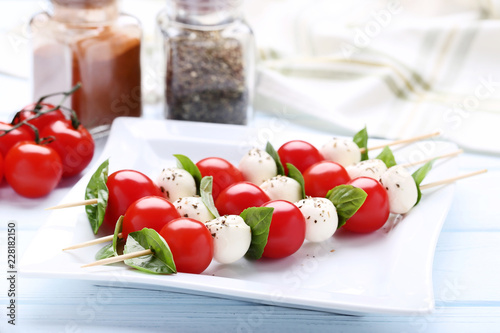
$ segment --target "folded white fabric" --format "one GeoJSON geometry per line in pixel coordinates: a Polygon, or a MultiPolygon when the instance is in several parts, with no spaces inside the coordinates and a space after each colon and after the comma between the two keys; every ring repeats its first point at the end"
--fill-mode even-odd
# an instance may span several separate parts
{"type": "Polygon", "coordinates": [[[458,143],[463,148],[478,151],[500,153],[500,42],[500,0],[471,1],[462,0],[388,1],[358,0],[354,1],[324,0],[253,0],[247,4],[247,17],[255,32],[260,56],[255,104],[256,109],[272,113],[285,110],[303,122],[341,134],[352,134],[366,125],[370,135],[389,138],[400,138],[441,130],[444,137],[458,143]]]}

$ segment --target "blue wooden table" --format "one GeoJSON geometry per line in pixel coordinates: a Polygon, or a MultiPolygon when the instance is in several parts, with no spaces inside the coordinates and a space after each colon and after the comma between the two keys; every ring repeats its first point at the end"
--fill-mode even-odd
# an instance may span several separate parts
{"type": "MultiPolygon", "coordinates": [[[[18,277],[16,289],[16,326],[7,325],[8,314],[7,229],[8,221],[15,221],[17,228],[17,253],[20,258],[39,228],[50,214],[42,209],[58,203],[78,179],[66,180],[48,197],[35,200],[21,198],[4,183],[0,185],[0,271],[0,332],[107,332],[119,330],[123,332],[139,332],[148,331],[171,332],[300,332],[319,331],[352,332],[500,332],[500,215],[497,210],[500,205],[500,157],[467,152],[459,157],[460,174],[486,168],[489,173],[458,182],[453,202],[437,244],[433,269],[433,282],[437,309],[430,315],[390,316],[377,315],[351,316],[265,305],[226,299],[154,290],[99,286],[87,281],[18,277]]],[[[12,111],[29,101],[27,80],[0,74],[0,121],[7,121],[12,115],[12,111]]],[[[99,139],[96,157],[107,139],[99,139]]],[[[302,128],[296,122],[294,128],[302,128]]]]}

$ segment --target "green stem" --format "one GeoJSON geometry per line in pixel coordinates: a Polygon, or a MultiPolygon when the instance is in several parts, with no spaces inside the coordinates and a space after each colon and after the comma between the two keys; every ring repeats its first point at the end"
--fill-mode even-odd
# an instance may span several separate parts
{"type": "MultiPolygon", "coordinates": [[[[61,92],[48,95],[41,97],[37,103],[33,111],[37,113],[33,116],[23,121],[18,123],[11,128],[2,132],[0,136],[1,137],[18,128],[24,125],[29,125],[32,129],[36,129],[35,134],[36,139],[38,140],[38,129],[28,122],[33,120],[47,113],[60,109],[68,97],[81,87],[81,83],[77,83],[72,89],[66,92],[61,92]],[[40,104],[44,99],[51,96],[59,95],[63,94],[64,96],[58,105],[53,108],[40,112],[38,112],[40,104]]],[[[72,124],[75,129],[80,125],[80,123],[74,110],[70,109],[71,111],[72,124]]],[[[19,117],[19,111],[14,117],[13,121],[19,117]]]]}
{"type": "Polygon", "coordinates": [[[40,140],[38,128],[30,123],[26,123],[27,126],[31,127],[34,132],[35,138],[34,140],[36,144],[39,144],[40,142],[40,140]]]}
{"type": "Polygon", "coordinates": [[[37,107],[47,98],[54,96],[61,95],[61,94],[65,96],[64,97],[62,101],[58,104],[63,104],[67,98],[69,96],[72,94],[81,87],[81,83],[79,81],[70,91],[66,92],[59,92],[50,94],[40,97],[36,104],[38,106],[35,108],[35,112],[37,111],[37,107]]]}

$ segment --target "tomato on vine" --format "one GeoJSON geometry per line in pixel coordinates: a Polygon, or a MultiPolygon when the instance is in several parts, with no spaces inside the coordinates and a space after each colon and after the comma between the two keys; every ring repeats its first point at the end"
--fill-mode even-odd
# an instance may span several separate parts
{"type": "Polygon", "coordinates": [[[173,256],[176,267],[178,272],[199,274],[205,270],[210,264],[212,260],[214,251],[213,239],[209,230],[202,222],[189,218],[182,217],[170,221],[161,229],[160,234],[165,240],[169,246],[173,256]]]}
{"type": "Polygon", "coordinates": [[[10,149],[16,144],[22,141],[30,141],[35,139],[34,135],[33,130],[26,125],[23,125],[17,128],[13,129],[14,126],[10,124],[4,122],[0,122],[0,153],[5,157],[10,149]]]}
{"type": "Polygon", "coordinates": [[[4,167],[3,165],[4,163],[2,154],[0,152],[0,184],[2,183],[4,171],[4,167]]]}
{"type": "Polygon", "coordinates": [[[389,205],[389,201],[387,192],[380,182],[374,179],[366,177],[357,177],[346,184],[363,189],[367,194],[367,198],[363,204],[353,216],[349,218],[343,228],[350,231],[360,233],[367,233],[375,231],[381,228],[386,222],[390,214],[389,205]]]}
{"type": "MultiPolygon", "coordinates": [[[[52,148],[60,155],[63,166],[63,177],[70,177],[78,174],[88,166],[91,161],[94,154],[95,143],[89,131],[80,124],[77,128],[74,128],[71,122],[61,120],[57,120],[44,126],[40,131],[40,137],[53,139],[47,144],[52,148]]],[[[50,114],[48,113],[40,118],[50,114]]]]}
{"type": "Polygon", "coordinates": [[[293,140],[287,142],[280,147],[277,151],[284,168],[286,174],[288,174],[288,170],[285,164],[289,163],[293,165],[302,173],[309,167],[314,164],[318,162],[323,161],[324,159],[320,152],[311,144],[307,142],[300,140],[293,140]]]}
{"type": "Polygon", "coordinates": [[[36,198],[44,196],[51,192],[57,185],[61,179],[63,170],[61,160],[59,156],[55,150],[47,146],[38,144],[33,141],[21,141],[12,147],[6,155],[4,163],[5,178],[10,186],[20,195],[31,198],[36,198]]]}
{"type": "Polygon", "coordinates": [[[54,105],[47,103],[34,103],[25,107],[20,111],[16,114],[12,121],[13,125],[26,121],[35,126],[39,130],[40,130],[53,123],[57,121],[64,121],[69,123],[70,121],[65,115],[61,109],[56,109],[54,105]],[[40,115],[40,113],[44,113],[40,115]]]}

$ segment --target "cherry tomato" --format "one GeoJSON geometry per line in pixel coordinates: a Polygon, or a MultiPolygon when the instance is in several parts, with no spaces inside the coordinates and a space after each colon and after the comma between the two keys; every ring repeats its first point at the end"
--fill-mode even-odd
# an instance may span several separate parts
{"type": "Polygon", "coordinates": [[[350,231],[360,233],[368,233],[379,229],[385,224],[390,214],[389,207],[389,202],[387,193],[384,187],[376,180],[366,177],[358,177],[346,183],[362,189],[368,194],[366,200],[356,213],[349,219],[347,221],[343,228],[350,231]]]}
{"type": "Polygon", "coordinates": [[[133,170],[121,170],[110,174],[106,183],[109,191],[108,202],[103,222],[101,229],[107,234],[113,233],[117,221],[120,216],[125,214],[128,207],[138,199],[148,196],[163,196],[158,188],[150,178],[140,172],[133,170]]]}
{"type": "Polygon", "coordinates": [[[189,218],[183,217],[169,221],[162,229],[160,234],[166,241],[170,248],[178,272],[191,273],[199,274],[205,270],[211,263],[213,256],[213,239],[211,234],[207,227],[202,222],[189,218]]]}
{"type": "Polygon", "coordinates": [[[329,190],[339,185],[345,184],[351,179],[343,166],[333,161],[321,161],[312,165],[304,171],[303,175],[305,184],[305,189],[306,195],[314,197],[325,197],[329,190]]]}
{"type": "Polygon", "coordinates": [[[11,148],[5,158],[5,167],[4,168],[6,180],[15,191],[24,197],[35,198],[44,196],[51,192],[58,184],[62,176],[62,167],[61,160],[56,151],[49,147],[37,144],[32,141],[22,141],[11,148]]]}
{"type": "Polygon", "coordinates": [[[63,177],[70,177],[78,174],[88,166],[92,159],[94,152],[94,141],[90,133],[81,125],[76,129],[74,129],[71,123],[66,121],[57,120],[57,121],[46,125],[40,132],[40,137],[46,138],[51,137],[55,138],[48,145],[58,152],[61,158],[63,165],[63,177]]]}
{"type": "Polygon", "coordinates": [[[140,199],[131,204],[126,211],[124,216],[122,232],[122,238],[126,238],[129,233],[141,230],[144,228],[151,228],[159,232],[160,232],[167,222],[180,217],[179,213],[173,204],[164,198],[153,196],[148,196],[140,199]]]}
{"type": "Polygon", "coordinates": [[[4,169],[3,163],[4,165],[3,160],[3,158],[1,152],[0,155],[0,185],[3,179],[4,169]]]}
{"type": "Polygon", "coordinates": [[[21,141],[31,141],[35,139],[33,131],[26,125],[21,126],[11,131],[4,135],[5,132],[13,127],[11,124],[3,123],[5,122],[0,122],[0,153],[5,157],[10,149],[17,143],[21,141]]]}
{"type": "Polygon", "coordinates": [[[208,176],[213,176],[212,195],[215,201],[222,190],[223,190],[230,185],[237,182],[243,181],[244,179],[241,172],[236,167],[226,160],[222,158],[216,157],[209,157],[201,160],[196,164],[200,172],[203,177],[208,176]]]}
{"type": "Polygon", "coordinates": [[[269,258],[281,258],[289,256],[296,252],[300,248],[303,243],[305,238],[306,226],[305,218],[297,206],[290,202],[283,200],[274,200],[266,203],[261,207],[273,207],[274,209],[267,243],[264,249],[263,256],[269,258]]]}
{"type": "MultiPolygon", "coordinates": [[[[29,123],[35,126],[38,130],[42,129],[56,121],[61,120],[69,123],[70,121],[65,115],[61,109],[55,109],[57,110],[50,111],[36,118],[28,121],[29,123]]],[[[41,108],[35,112],[36,102],[25,107],[20,111],[16,115],[12,121],[12,124],[16,124],[31,118],[35,116],[40,112],[46,111],[55,108],[55,106],[51,104],[47,103],[40,103],[41,108]]]]}
{"type": "Polygon", "coordinates": [[[271,200],[267,194],[258,186],[252,183],[244,181],[232,184],[223,190],[219,195],[215,203],[217,209],[220,215],[238,215],[247,208],[252,207],[258,207],[271,200]]]}
{"type": "Polygon", "coordinates": [[[324,159],[320,152],[314,146],[307,142],[299,140],[292,140],[282,145],[278,150],[278,154],[283,165],[285,170],[285,174],[288,174],[288,170],[285,163],[291,163],[302,173],[309,167],[314,164],[324,159]]]}

